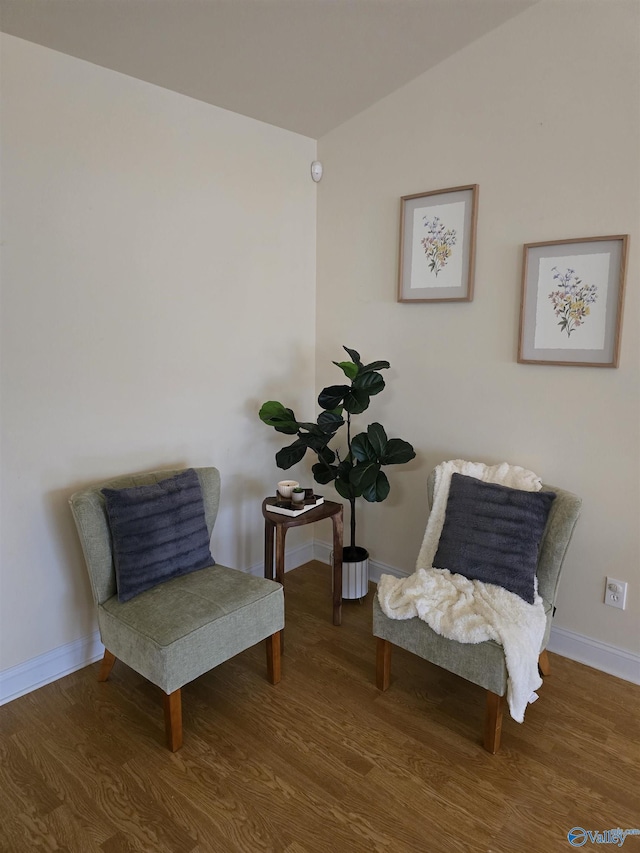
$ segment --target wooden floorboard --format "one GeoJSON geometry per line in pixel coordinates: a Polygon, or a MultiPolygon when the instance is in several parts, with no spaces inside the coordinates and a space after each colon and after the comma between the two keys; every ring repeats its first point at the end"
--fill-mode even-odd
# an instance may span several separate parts
{"type": "MultiPolygon", "coordinates": [[[[383,694],[375,687],[375,641],[370,630],[373,584],[365,602],[344,602],[342,627],[332,626],[330,568],[316,561],[286,575],[286,651],[282,659],[282,682],[268,684],[263,643],[182,688],[184,746],[175,755],[166,750],[161,692],[118,661],[107,683],[97,682],[97,663],[0,708],[0,851],[8,853],[37,850],[88,853],[419,853],[541,853],[570,850],[566,833],[577,825],[592,830],[640,828],[640,687],[551,654],[552,671],[521,726],[505,713],[501,752],[493,756],[481,749],[485,695],[481,689],[399,649],[393,649],[390,688],[383,694]]],[[[624,849],[634,850],[640,841],[629,837],[624,849]]]]}

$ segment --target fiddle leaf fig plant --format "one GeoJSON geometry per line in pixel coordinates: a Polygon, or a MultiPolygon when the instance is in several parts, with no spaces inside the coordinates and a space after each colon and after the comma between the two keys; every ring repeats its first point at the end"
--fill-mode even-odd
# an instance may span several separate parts
{"type": "Polygon", "coordinates": [[[370,502],[380,502],[386,499],[390,490],[390,483],[381,467],[409,462],[416,454],[411,444],[399,438],[389,438],[382,424],[374,422],[361,432],[352,437],[352,416],[361,414],[368,409],[372,397],[380,393],[386,385],[380,371],[390,367],[389,361],[375,361],[365,365],[356,350],[343,346],[349,357],[349,361],[332,362],[343,371],[348,383],[326,387],[319,393],[318,404],[322,410],[315,422],[298,422],[293,410],[276,401],[266,401],[258,412],[261,420],[281,433],[296,437],[294,441],[276,453],[276,464],[285,470],[302,460],[308,449],[317,455],[317,462],[311,467],[315,481],[323,485],[333,483],[336,491],[350,503],[350,546],[344,549],[344,560],[351,561],[364,559],[355,541],[356,533],[355,501],[359,496],[370,502]],[[333,448],[329,446],[343,426],[346,426],[346,446],[333,448]]]}

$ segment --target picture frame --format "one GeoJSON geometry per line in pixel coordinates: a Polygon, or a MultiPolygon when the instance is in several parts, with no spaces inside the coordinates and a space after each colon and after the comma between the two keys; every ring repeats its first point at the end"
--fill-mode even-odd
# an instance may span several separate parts
{"type": "Polygon", "coordinates": [[[618,367],[629,235],[613,235],[524,244],[518,353],[518,363],[598,367],[618,367]]]}
{"type": "Polygon", "coordinates": [[[471,301],[473,297],[476,235],[479,185],[473,184],[409,195],[401,197],[398,293],[398,302],[438,302],[471,301]]]}

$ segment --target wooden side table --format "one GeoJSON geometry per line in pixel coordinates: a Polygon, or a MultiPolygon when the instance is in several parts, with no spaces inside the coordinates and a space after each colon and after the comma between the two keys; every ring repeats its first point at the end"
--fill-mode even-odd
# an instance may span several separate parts
{"type": "Polygon", "coordinates": [[[262,511],[265,521],[265,578],[274,579],[274,538],[275,540],[275,580],[284,585],[285,563],[285,540],[287,529],[313,523],[331,517],[333,528],[333,625],[341,625],[342,595],[342,560],[343,538],[343,504],[326,500],[320,505],[297,516],[290,516],[267,511],[266,506],[276,500],[275,496],[263,500],[262,511]]]}

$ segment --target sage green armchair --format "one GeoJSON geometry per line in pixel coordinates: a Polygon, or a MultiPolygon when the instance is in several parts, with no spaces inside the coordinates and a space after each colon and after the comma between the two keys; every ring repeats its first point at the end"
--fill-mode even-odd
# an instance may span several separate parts
{"type": "MultiPolygon", "coordinates": [[[[379,690],[386,690],[390,685],[391,649],[395,645],[462,677],[486,689],[487,693],[484,739],[484,749],[495,754],[500,745],[504,697],[507,691],[507,670],[503,647],[493,640],[472,644],[460,643],[437,634],[418,616],[407,620],[394,620],[384,615],[376,595],[373,605],[373,633],[377,638],[376,681],[379,690]]],[[[537,567],[538,591],[542,599],[546,616],[546,628],[541,647],[538,665],[541,675],[546,676],[551,673],[546,649],[549,638],[562,565],[581,508],[581,499],[574,494],[554,486],[542,484],[543,490],[555,492],[556,497],[551,506],[540,548],[537,567]]],[[[428,505],[433,506],[435,471],[428,478],[428,505]]]]}
{"type": "MultiPolygon", "coordinates": [[[[275,685],[280,679],[280,632],[284,625],[284,598],[281,584],[218,565],[214,565],[168,580],[124,602],[118,600],[110,527],[102,488],[120,489],[148,485],[179,474],[180,470],[163,470],[137,475],[123,476],[78,492],[71,497],[70,504],[81,542],[96,605],[100,634],[105,650],[99,676],[100,682],[107,679],[117,658],[164,691],[165,728],[168,748],[175,752],[182,744],[181,687],[237,654],[266,638],[268,678],[275,685]]],[[[195,468],[203,496],[205,522],[210,537],[217,517],[220,491],[220,476],[216,468],[195,468]]]]}

